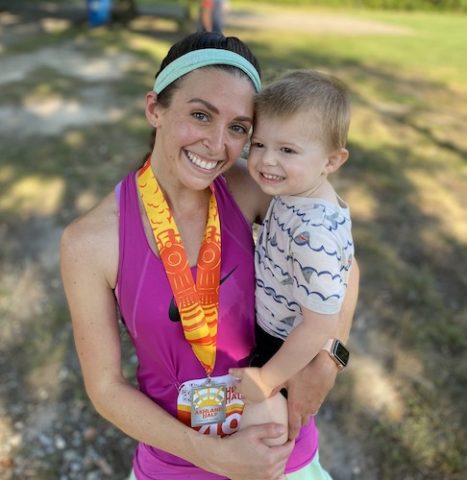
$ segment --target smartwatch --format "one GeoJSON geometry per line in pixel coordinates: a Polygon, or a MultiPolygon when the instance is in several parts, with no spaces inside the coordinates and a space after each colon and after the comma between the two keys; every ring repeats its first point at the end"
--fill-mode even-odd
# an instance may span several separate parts
{"type": "Polygon", "coordinates": [[[323,350],[329,353],[329,354],[336,364],[339,369],[342,370],[348,364],[350,353],[341,341],[337,339],[329,339],[322,349],[323,350]]]}

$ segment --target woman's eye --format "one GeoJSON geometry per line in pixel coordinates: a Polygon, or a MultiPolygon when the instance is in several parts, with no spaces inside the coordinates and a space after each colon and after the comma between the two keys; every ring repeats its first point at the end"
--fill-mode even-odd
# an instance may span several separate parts
{"type": "Polygon", "coordinates": [[[202,112],[193,112],[192,115],[195,119],[202,121],[207,121],[209,117],[208,116],[206,113],[202,112]]]}
{"type": "Polygon", "coordinates": [[[248,134],[248,130],[249,131],[244,125],[239,124],[237,125],[232,125],[231,129],[236,133],[242,135],[248,134]]]}

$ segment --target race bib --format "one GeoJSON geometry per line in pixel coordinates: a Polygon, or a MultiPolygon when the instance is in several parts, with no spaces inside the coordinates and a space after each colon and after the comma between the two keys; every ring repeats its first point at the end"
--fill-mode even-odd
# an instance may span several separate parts
{"type": "Polygon", "coordinates": [[[190,380],[183,383],[180,387],[177,402],[177,415],[179,420],[203,434],[207,434],[221,437],[232,434],[238,430],[240,420],[244,407],[244,403],[240,395],[234,391],[234,377],[229,375],[215,377],[190,380]]]}

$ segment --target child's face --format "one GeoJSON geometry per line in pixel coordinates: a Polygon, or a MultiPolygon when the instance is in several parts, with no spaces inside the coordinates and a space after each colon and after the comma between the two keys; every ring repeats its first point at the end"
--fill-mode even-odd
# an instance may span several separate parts
{"type": "Polygon", "coordinates": [[[257,116],[251,141],[251,145],[248,159],[248,169],[253,178],[257,182],[264,192],[270,195],[280,195],[307,196],[319,194],[319,188],[326,176],[326,167],[328,163],[329,150],[320,137],[320,130],[317,117],[307,113],[298,113],[285,119],[277,116],[273,117],[261,113],[257,116]]]}

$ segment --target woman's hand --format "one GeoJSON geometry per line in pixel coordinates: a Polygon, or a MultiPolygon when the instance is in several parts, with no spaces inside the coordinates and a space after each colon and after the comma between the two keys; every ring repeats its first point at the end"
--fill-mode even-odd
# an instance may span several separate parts
{"type": "Polygon", "coordinates": [[[288,398],[289,439],[294,440],[297,436],[302,426],[308,423],[310,416],[316,415],[329,392],[333,388],[338,370],[335,363],[326,352],[320,352],[310,363],[287,382],[288,398]]]}
{"type": "Polygon", "coordinates": [[[230,436],[219,439],[214,439],[217,443],[214,455],[209,455],[209,464],[203,468],[225,476],[232,480],[280,480],[284,478],[285,467],[294,445],[294,440],[279,446],[269,447],[262,441],[267,438],[277,438],[285,432],[284,427],[278,424],[270,423],[248,427],[230,436]]]}
{"type": "Polygon", "coordinates": [[[238,393],[240,393],[247,402],[257,403],[265,400],[271,396],[273,388],[265,384],[261,376],[261,368],[230,368],[228,373],[236,378],[236,382],[235,387],[238,393]]]}

